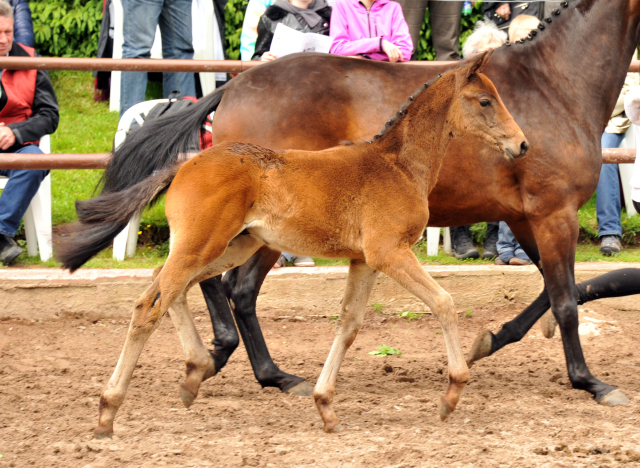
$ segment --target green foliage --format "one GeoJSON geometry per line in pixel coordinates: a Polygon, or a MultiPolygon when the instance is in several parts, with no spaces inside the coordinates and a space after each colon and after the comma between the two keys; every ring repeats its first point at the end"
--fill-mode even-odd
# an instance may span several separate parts
{"type": "Polygon", "coordinates": [[[376,302],[376,303],[370,305],[370,306],[376,313],[381,314],[383,309],[386,307],[386,304],[380,302],[376,302]]]}
{"type": "Polygon", "coordinates": [[[467,318],[472,318],[473,316],[472,310],[471,309],[467,309],[464,313],[464,316],[467,318]]]}
{"type": "Polygon", "coordinates": [[[421,318],[424,314],[422,313],[416,313],[409,310],[407,310],[397,314],[400,318],[404,318],[408,321],[412,321],[412,320],[421,318]]]}
{"type": "MultiPolygon", "coordinates": [[[[430,24],[430,14],[429,9],[427,9],[424,22],[421,29],[420,38],[417,50],[417,60],[435,60],[435,51],[433,47],[430,24]]],[[[461,24],[460,45],[460,49],[461,49],[468,36],[472,33],[474,26],[478,20],[482,19],[482,8],[483,2],[478,2],[473,6],[471,15],[466,16],[462,16],[461,24]]]]}
{"type": "Polygon", "coordinates": [[[380,356],[384,356],[395,355],[400,356],[402,355],[401,351],[397,348],[388,346],[383,344],[377,347],[377,350],[369,352],[368,354],[371,355],[380,356]]]}
{"type": "Polygon", "coordinates": [[[228,0],[225,10],[225,28],[226,50],[228,59],[233,60],[238,60],[240,56],[240,36],[245,13],[248,2],[248,0],[228,0]]]}
{"type": "Polygon", "coordinates": [[[44,56],[81,57],[96,57],[102,14],[103,0],[49,0],[47,1],[30,1],[29,5],[32,12],[33,24],[37,51],[44,56]]]}

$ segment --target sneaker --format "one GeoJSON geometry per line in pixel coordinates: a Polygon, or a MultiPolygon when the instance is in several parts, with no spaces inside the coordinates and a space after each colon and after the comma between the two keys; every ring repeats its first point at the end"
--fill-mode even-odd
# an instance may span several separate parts
{"type": "Polygon", "coordinates": [[[21,247],[17,244],[13,238],[0,234],[0,262],[7,266],[11,264],[23,251],[21,247]]]}
{"type": "Polygon", "coordinates": [[[528,256],[523,252],[517,252],[515,256],[514,257],[510,259],[509,264],[518,266],[523,265],[528,265],[532,263],[532,262],[528,256]]]}
{"type": "Polygon", "coordinates": [[[315,264],[312,258],[307,256],[295,256],[293,259],[293,266],[298,267],[313,267],[316,265],[315,264]]]}
{"type": "Polygon", "coordinates": [[[277,269],[286,266],[286,258],[281,254],[279,258],[272,268],[277,269]]]}
{"type": "Polygon", "coordinates": [[[494,263],[497,265],[509,265],[512,263],[510,263],[512,259],[516,258],[513,252],[514,251],[506,251],[497,256],[494,263]]]}
{"type": "Polygon", "coordinates": [[[484,243],[484,248],[483,253],[481,259],[492,259],[498,256],[497,248],[498,234],[499,230],[498,227],[498,223],[488,223],[487,226],[486,237],[484,243]]]}
{"type": "Polygon", "coordinates": [[[620,241],[620,237],[615,235],[607,235],[601,237],[600,251],[604,256],[609,256],[620,253],[622,246],[620,241]]]}
{"type": "Polygon", "coordinates": [[[476,259],[480,257],[480,255],[478,251],[471,241],[469,226],[461,226],[459,227],[451,227],[450,229],[452,246],[453,253],[456,259],[462,260],[471,258],[476,259]]]}

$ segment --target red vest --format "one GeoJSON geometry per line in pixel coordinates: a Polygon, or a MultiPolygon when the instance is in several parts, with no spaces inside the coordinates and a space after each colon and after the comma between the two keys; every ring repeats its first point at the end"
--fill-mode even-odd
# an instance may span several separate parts
{"type": "MultiPolygon", "coordinates": [[[[7,97],[6,104],[0,113],[0,122],[6,124],[22,122],[28,119],[33,113],[32,109],[35,93],[36,86],[37,70],[4,70],[1,78],[1,82],[7,97]]],[[[19,45],[32,57],[34,57],[34,49],[21,44],[19,45]]]]}

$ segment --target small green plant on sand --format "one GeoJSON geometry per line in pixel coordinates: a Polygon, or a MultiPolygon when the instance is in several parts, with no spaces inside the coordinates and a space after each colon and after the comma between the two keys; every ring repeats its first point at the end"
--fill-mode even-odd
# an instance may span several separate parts
{"type": "Polygon", "coordinates": [[[473,316],[472,310],[471,309],[467,309],[464,313],[464,316],[467,318],[472,318],[473,316]]]}
{"type": "Polygon", "coordinates": [[[408,310],[398,313],[398,317],[407,319],[407,321],[412,321],[412,320],[421,318],[424,314],[422,313],[416,313],[412,311],[408,310]]]}
{"type": "Polygon", "coordinates": [[[397,348],[388,346],[383,344],[384,345],[379,345],[375,351],[372,351],[368,353],[369,355],[382,356],[387,356],[396,355],[400,356],[402,355],[401,351],[397,348]]]}
{"type": "Polygon", "coordinates": [[[383,310],[386,306],[387,305],[381,302],[377,302],[370,305],[370,306],[376,313],[381,314],[383,310]]]}

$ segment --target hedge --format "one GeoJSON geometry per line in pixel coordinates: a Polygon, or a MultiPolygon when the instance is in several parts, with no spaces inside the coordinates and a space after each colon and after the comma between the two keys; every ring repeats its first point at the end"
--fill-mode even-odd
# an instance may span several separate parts
{"type": "MultiPolygon", "coordinates": [[[[48,0],[29,2],[33,17],[33,23],[36,42],[36,48],[41,55],[65,57],[96,57],[102,10],[103,0],[48,0]]],[[[229,59],[239,59],[240,33],[248,0],[228,0],[225,15],[226,50],[229,59]]],[[[431,38],[431,31],[429,27],[429,12],[427,9],[418,47],[418,60],[431,60],[435,59],[431,38]]],[[[462,17],[461,45],[471,32],[475,23],[482,17],[482,2],[477,2],[473,7],[471,15],[462,17]]]]}

